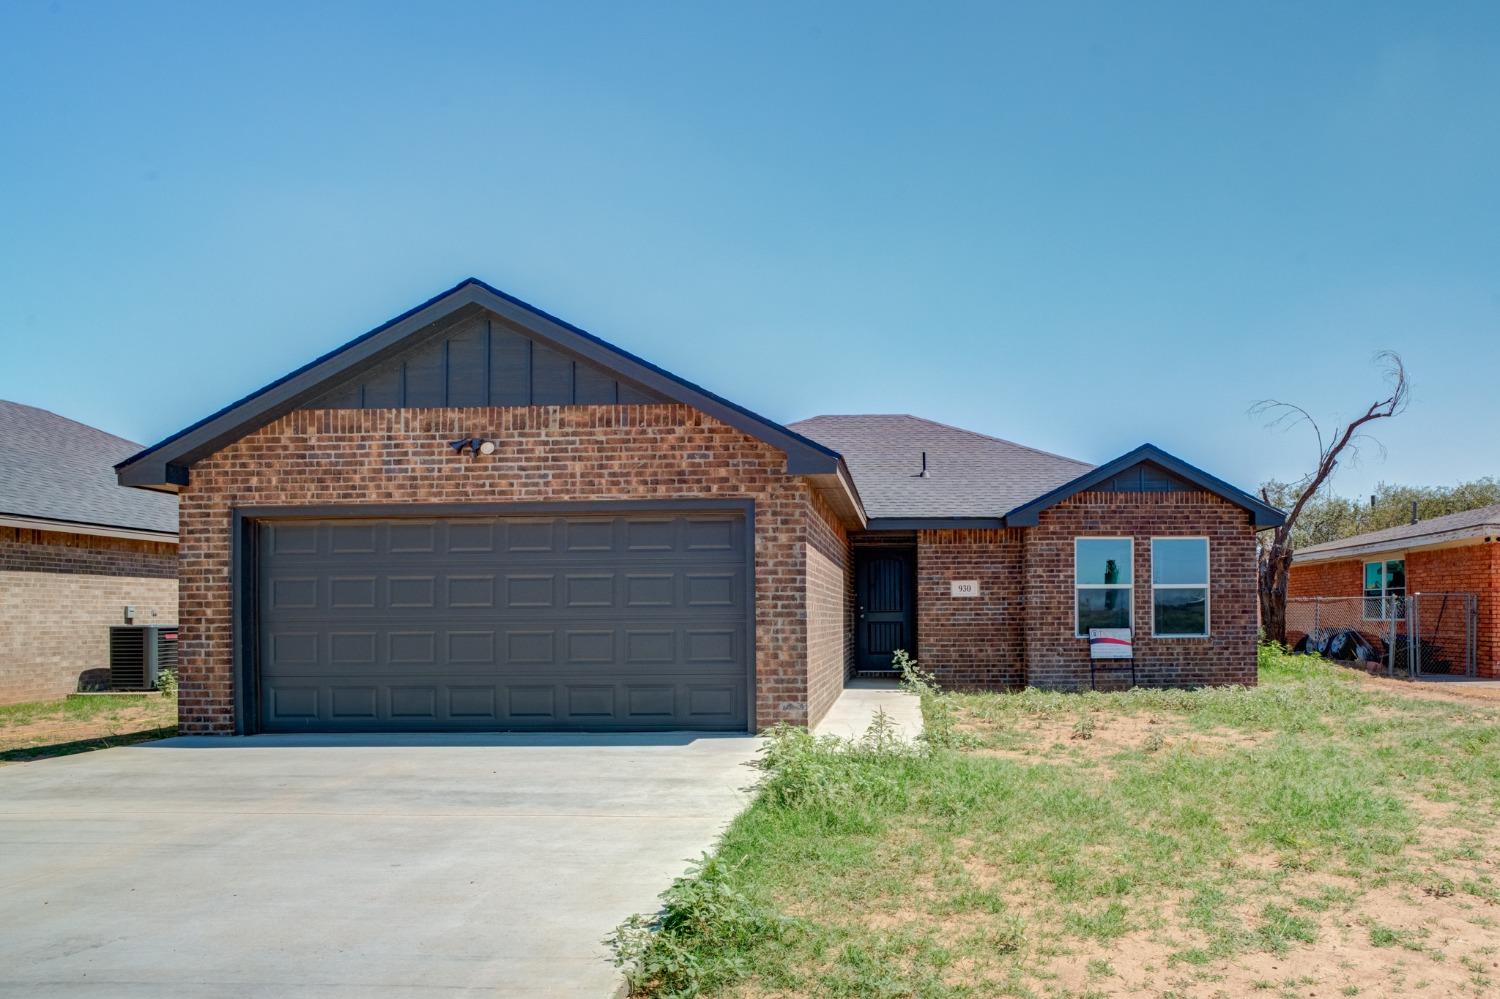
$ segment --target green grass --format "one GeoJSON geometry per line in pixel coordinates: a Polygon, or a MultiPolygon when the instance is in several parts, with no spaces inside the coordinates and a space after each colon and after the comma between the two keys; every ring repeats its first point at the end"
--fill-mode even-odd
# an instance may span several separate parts
{"type": "Polygon", "coordinates": [[[21,762],[168,737],[176,732],[176,698],[169,696],[119,696],[99,695],[19,704],[0,707],[0,764],[21,762]]]}
{"type": "MultiPolygon", "coordinates": [[[[712,864],[721,894],[733,900],[705,915],[699,878],[682,880],[667,896],[666,921],[640,927],[625,955],[642,968],[635,986],[640,995],[983,996],[1088,995],[1105,967],[1153,994],[1214,995],[1251,990],[1254,978],[1233,979],[1238,961],[1292,961],[1354,935],[1380,953],[1441,962],[1441,941],[1425,940],[1419,925],[1388,927],[1360,909],[1373,891],[1411,896],[1417,914],[1442,904],[1496,942],[1492,913],[1496,878],[1492,832],[1500,818],[1500,715],[1488,707],[1409,698],[1368,686],[1348,670],[1267,650],[1258,687],[1073,694],[1039,692],[922,696],[932,745],[906,750],[879,735],[849,746],[787,730],[772,738],[761,794],[727,831],[712,864]]],[[[1311,960],[1301,978],[1327,977],[1331,992],[1347,987],[1336,962],[1311,960]]]]}

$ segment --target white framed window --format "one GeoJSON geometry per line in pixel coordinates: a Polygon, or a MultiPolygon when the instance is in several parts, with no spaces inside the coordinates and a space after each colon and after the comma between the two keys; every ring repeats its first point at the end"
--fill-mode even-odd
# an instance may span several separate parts
{"type": "Polygon", "coordinates": [[[1204,638],[1210,634],[1210,579],[1209,542],[1207,537],[1154,537],[1151,541],[1152,569],[1152,637],[1175,638],[1204,638]]]}
{"type": "Polygon", "coordinates": [[[1074,542],[1075,552],[1075,637],[1086,638],[1091,628],[1131,628],[1133,612],[1133,539],[1128,537],[1077,537],[1074,542]]]}
{"type": "Polygon", "coordinates": [[[1364,563],[1364,602],[1363,616],[1365,620],[1387,621],[1405,619],[1405,579],[1404,558],[1372,561],[1364,563]]]}

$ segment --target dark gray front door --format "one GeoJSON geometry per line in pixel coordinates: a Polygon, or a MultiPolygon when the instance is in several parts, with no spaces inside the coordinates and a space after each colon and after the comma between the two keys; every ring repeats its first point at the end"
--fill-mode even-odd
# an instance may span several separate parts
{"type": "Polygon", "coordinates": [[[856,663],[859,670],[894,670],[893,653],[900,648],[915,656],[914,552],[906,549],[873,549],[856,550],[856,663]]]}
{"type": "Polygon", "coordinates": [[[258,718],[265,731],[572,729],[747,729],[750,650],[750,561],[745,519],[737,513],[648,514],[264,521],[258,527],[256,585],[258,718]]]}

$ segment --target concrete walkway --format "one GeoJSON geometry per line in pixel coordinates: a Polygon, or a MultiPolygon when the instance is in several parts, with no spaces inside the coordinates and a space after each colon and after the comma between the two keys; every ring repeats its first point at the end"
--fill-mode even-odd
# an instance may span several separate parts
{"type": "Polygon", "coordinates": [[[246,739],[176,739],[0,768],[0,996],[404,997],[409,996],[606,997],[622,984],[600,940],[628,914],[656,911],[659,894],[745,805],[758,738],[679,735],[265,736],[246,739]]]}
{"type": "Polygon", "coordinates": [[[822,720],[813,728],[816,735],[835,735],[842,738],[858,738],[864,735],[880,710],[884,711],[907,741],[914,741],[922,734],[923,726],[919,697],[901,687],[897,680],[852,679],[847,682],[844,691],[822,720]]]}

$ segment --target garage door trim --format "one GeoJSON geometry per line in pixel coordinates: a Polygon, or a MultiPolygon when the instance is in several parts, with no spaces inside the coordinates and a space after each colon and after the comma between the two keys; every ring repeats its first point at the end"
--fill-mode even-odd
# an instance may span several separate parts
{"type": "Polygon", "coordinates": [[[688,499],[490,503],[436,503],[240,506],[231,509],[231,614],[232,670],[234,693],[234,732],[238,735],[256,734],[261,728],[258,651],[258,621],[255,615],[257,530],[265,521],[318,520],[349,518],[380,519],[427,519],[444,517],[603,514],[639,512],[687,513],[694,512],[738,513],[745,519],[747,665],[746,702],[749,731],[757,731],[756,704],[756,590],[754,500],[747,499],[688,499]]]}

